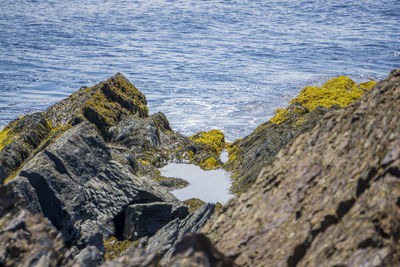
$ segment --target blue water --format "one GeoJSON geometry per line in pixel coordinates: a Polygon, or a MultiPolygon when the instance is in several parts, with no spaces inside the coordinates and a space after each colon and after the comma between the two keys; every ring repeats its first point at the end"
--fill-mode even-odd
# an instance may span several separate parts
{"type": "Polygon", "coordinates": [[[29,0],[0,0],[0,127],[20,115],[38,110],[42,110],[84,86],[92,85],[107,78],[117,72],[123,72],[147,97],[151,112],[163,111],[167,116],[173,128],[185,134],[215,128],[225,131],[229,140],[243,136],[273,115],[275,108],[283,106],[306,85],[321,84],[329,78],[343,74],[349,75],[358,82],[365,81],[369,78],[380,79],[386,76],[390,70],[400,66],[400,5],[398,0],[351,1],[337,0],[313,1],[309,0],[235,1],[211,0],[207,1],[193,0],[168,1],[164,0],[133,1],[115,0],[29,0]]]}

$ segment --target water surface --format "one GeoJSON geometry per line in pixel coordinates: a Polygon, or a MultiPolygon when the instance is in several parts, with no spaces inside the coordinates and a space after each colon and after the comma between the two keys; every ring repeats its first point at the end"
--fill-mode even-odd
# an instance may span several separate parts
{"type": "Polygon", "coordinates": [[[183,179],[189,182],[188,186],[184,188],[172,191],[172,192],[178,199],[183,201],[192,198],[198,198],[206,202],[215,203],[217,202],[224,203],[233,196],[229,192],[231,182],[230,181],[229,174],[222,169],[212,170],[203,170],[199,167],[191,164],[187,164],[169,163],[168,165],[160,169],[161,175],[168,177],[174,177],[183,179]]]}

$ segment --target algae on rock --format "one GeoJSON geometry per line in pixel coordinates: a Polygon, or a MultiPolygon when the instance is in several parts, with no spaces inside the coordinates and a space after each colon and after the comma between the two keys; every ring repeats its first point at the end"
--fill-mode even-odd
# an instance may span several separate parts
{"type": "Polygon", "coordinates": [[[224,168],[232,173],[232,184],[231,191],[236,194],[246,191],[254,182],[263,166],[271,164],[279,150],[289,143],[296,137],[302,133],[310,131],[323,116],[329,111],[338,109],[347,105],[359,98],[368,90],[377,83],[372,81],[358,85],[352,80],[345,76],[339,76],[328,81],[320,87],[310,86],[305,87],[296,98],[292,99],[289,106],[284,109],[278,109],[276,115],[267,122],[260,125],[251,134],[232,143],[227,145],[227,149],[229,153],[229,161],[225,163],[224,168]]]}

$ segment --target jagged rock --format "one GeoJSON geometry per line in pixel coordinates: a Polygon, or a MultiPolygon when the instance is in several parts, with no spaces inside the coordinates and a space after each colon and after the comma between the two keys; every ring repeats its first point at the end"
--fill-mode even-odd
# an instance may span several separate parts
{"type": "Polygon", "coordinates": [[[29,201],[29,206],[32,212],[40,212],[50,220],[54,226],[62,232],[67,243],[77,243],[81,249],[88,245],[95,245],[99,251],[103,251],[103,247],[99,245],[99,233],[106,237],[119,231],[123,229],[116,229],[119,224],[123,225],[125,208],[131,203],[144,203],[158,201],[165,201],[178,206],[179,201],[165,189],[148,179],[138,178],[117,162],[113,161],[110,151],[106,144],[93,125],[87,122],[83,122],[67,131],[45,149],[25,164],[18,177],[10,182],[16,185],[18,193],[29,201]],[[90,227],[86,225],[97,225],[97,228],[90,227]],[[98,228],[99,232],[91,232],[98,228]]]}
{"type": "Polygon", "coordinates": [[[400,166],[400,122],[398,118],[400,111],[400,68],[390,74],[388,78],[378,84],[357,101],[338,111],[327,113],[312,131],[301,135],[290,145],[281,150],[272,164],[263,169],[253,185],[245,192],[225,205],[221,214],[209,222],[202,231],[210,237],[217,249],[229,257],[234,257],[237,264],[243,266],[398,266],[400,262],[399,226],[400,166]]]}
{"type": "Polygon", "coordinates": [[[184,220],[177,218],[166,225],[162,228],[153,236],[148,241],[146,249],[146,253],[150,254],[155,253],[161,253],[163,256],[164,254],[162,262],[165,263],[169,260],[174,250],[174,246],[183,238],[185,234],[190,233],[196,233],[204,226],[207,221],[213,214],[215,206],[214,204],[207,203],[203,207],[199,209],[195,212],[188,215],[184,220]]]}
{"type": "Polygon", "coordinates": [[[172,217],[172,205],[170,204],[159,202],[143,204],[133,204],[128,206],[126,210],[125,215],[124,233],[123,235],[124,239],[136,240],[146,236],[152,236],[161,228],[166,224],[171,221],[172,217]]]}
{"type": "Polygon", "coordinates": [[[188,233],[177,243],[171,256],[171,258],[167,263],[163,262],[160,254],[154,253],[147,254],[143,249],[131,247],[132,248],[127,249],[123,255],[112,260],[104,263],[102,267],[111,266],[115,267],[124,266],[164,266],[187,267],[193,266],[194,267],[226,267],[235,266],[232,260],[226,257],[217,250],[215,248],[207,237],[202,234],[198,234],[188,233]]]}
{"type": "Polygon", "coordinates": [[[275,116],[255,129],[253,133],[228,145],[229,156],[229,160],[223,167],[231,172],[233,181],[231,191],[236,194],[246,191],[254,182],[259,172],[262,167],[271,164],[279,150],[289,144],[299,135],[312,130],[318,121],[329,111],[339,109],[349,104],[363,95],[366,91],[371,89],[377,83],[373,81],[362,83],[358,85],[348,77],[344,76],[339,76],[328,81],[320,87],[310,86],[305,87],[296,98],[292,99],[289,106],[285,109],[278,109],[275,116]]]}
{"type": "Polygon", "coordinates": [[[42,113],[35,113],[18,119],[7,125],[0,133],[0,163],[10,175],[20,168],[25,161],[40,144],[43,140],[47,138],[51,132],[51,128],[44,118],[42,113]]]}
{"type": "Polygon", "coordinates": [[[156,182],[160,185],[164,187],[168,188],[168,190],[172,191],[174,190],[183,188],[189,185],[189,183],[185,180],[180,178],[172,177],[159,176],[151,179],[156,182]]]}
{"type": "Polygon", "coordinates": [[[132,247],[127,249],[123,255],[115,258],[102,264],[101,267],[123,267],[127,266],[132,267],[160,267],[160,255],[156,253],[146,254],[144,250],[140,248],[134,248],[132,247]]]}
{"type": "Polygon", "coordinates": [[[197,267],[195,266],[226,267],[235,266],[232,260],[227,258],[216,249],[208,238],[203,234],[195,234],[191,233],[185,235],[181,241],[176,244],[171,260],[168,262],[168,266],[181,267],[197,267]]]}
{"type": "Polygon", "coordinates": [[[277,153],[286,145],[298,136],[303,133],[311,131],[316,124],[328,111],[337,109],[338,106],[327,108],[320,106],[311,112],[299,103],[295,102],[288,107],[289,113],[285,121],[278,124],[267,122],[262,124],[256,128],[252,134],[236,141],[229,147],[230,153],[229,160],[223,167],[232,173],[232,182],[231,191],[236,194],[244,192],[253,184],[258,174],[263,167],[272,163],[277,153]],[[298,122],[301,117],[301,123],[298,122]]]}
{"type": "Polygon", "coordinates": [[[65,248],[61,234],[55,228],[51,226],[47,219],[43,218],[40,214],[32,215],[30,212],[23,208],[23,204],[14,191],[11,185],[0,185],[0,266],[57,266],[68,263],[64,256],[65,248]]]}
{"type": "Polygon", "coordinates": [[[99,252],[96,246],[88,246],[79,253],[76,257],[73,267],[97,267],[100,260],[99,257],[99,252]]]}

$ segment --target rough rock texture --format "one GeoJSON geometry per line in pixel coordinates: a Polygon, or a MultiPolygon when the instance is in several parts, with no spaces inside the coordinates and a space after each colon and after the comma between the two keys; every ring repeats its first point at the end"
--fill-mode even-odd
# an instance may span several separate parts
{"type": "Polygon", "coordinates": [[[64,252],[66,251],[61,234],[50,225],[49,221],[38,214],[32,215],[30,212],[23,208],[23,204],[14,192],[12,186],[8,185],[0,185],[0,266],[58,266],[65,263],[64,252]]]}
{"type": "Polygon", "coordinates": [[[400,112],[400,69],[392,72],[386,80],[378,83],[372,90],[346,108],[327,114],[311,132],[300,135],[292,144],[279,152],[275,161],[261,172],[256,181],[247,192],[232,200],[223,209],[222,214],[215,218],[203,229],[221,252],[227,256],[235,258],[237,264],[245,266],[398,266],[400,262],[399,246],[400,228],[400,121],[397,116],[400,112]]]}
{"type": "Polygon", "coordinates": [[[228,150],[230,151],[229,160],[223,167],[232,172],[232,182],[231,191],[236,194],[246,191],[254,182],[258,174],[263,167],[272,163],[280,149],[289,143],[300,134],[311,131],[316,124],[327,112],[338,108],[338,106],[327,108],[320,106],[311,112],[296,101],[295,103],[289,105],[287,119],[279,124],[268,122],[262,124],[255,129],[253,133],[231,144],[228,150]]]}
{"type": "Polygon", "coordinates": [[[78,246],[83,248],[87,245],[94,245],[102,252],[102,235],[106,237],[118,231],[117,226],[124,218],[118,214],[123,213],[129,204],[162,201],[178,204],[178,200],[166,190],[150,180],[137,177],[117,162],[112,159],[109,149],[92,124],[84,122],[67,131],[53,143],[29,161],[22,169],[18,177],[10,182],[15,185],[17,191],[20,195],[29,200],[28,207],[32,212],[40,212],[50,220],[54,226],[62,232],[67,243],[74,243],[77,239],[78,246]]]}
{"type": "Polygon", "coordinates": [[[315,125],[328,111],[337,109],[344,107],[360,97],[367,91],[371,89],[377,82],[371,81],[357,85],[353,80],[345,76],[340,76],[329,80],[320,87],[310,86],[303,88],[299,95],[290,101],[290,105],[284,109],[278,109],[275,116],[255,129],[253,133],[243,139],[239,139],[232,144],[228,144],[229,160],[223,167],[231,172],[233,181],[231,191],[236,194],[246,191],[255,180],[260,170],[265,166],[271,164],[279,150],[286,145],[291,143],[298,135],[310,131],[315,125]]]}
{"type": "Polygon", "coordinates": [[[164,255],[162,261],[164,263],[168,262],[174,250],[174,246],[188,233],[196,233],[204,226],[208,219],[212,216],[214,211],[215,205],[209,203],[200,208],[196,212],[192,213],[184,219],[177,218],[166,225],[162,228],[153,236],[149,240],[147,244],[146,251],[147,254],[158,253],[164,255]]]}
{"type": "Polygon", "coordinates": [[[214,209],[214,204],[206,204],[200,209],[183,220],[176,219],[161,229],[156,235],[149,239],[146,245],[146,250],[132,246],[125,251],[122,255],[103,264],[102,266],[173,266],[179,267],[194,266],[230,267],[234,265],[232,260],[227,258],[216,249],[205,235],[201,234],[195,234],[205,223],[212,214],[214,209]]]}
{"type": "Polygon", "coordinates": [[[165,165],[171,160],[185,161],[180,156],[180,151],[193,148],[197,157],[210,154],[208,147],[178,133],[173,132],[165,115],[160,113],[149,116],[145,96],[119,73],[109,79],[91,87],[83,87],[77,92],[43,112],[31,114],[9,123],[0,133],[0,180],[13,185],[17,194],[26,201],[25,208],[34,214],[41,214],[48,218],[52,225],[61,232],[67,249],[65,253],[66,257],[74,259],[75,264],[85,264],[90,265],[101,262],[105,253],[104,240],[116,238],[118,250],[129,245],[123,238],[126,210],[129,205],[162,202],[161,206],[168,207],[168,216],[147,218],[141,218],[142,225],[148,224],[146,229],[142,228],[135,237],[129,236],[135,239],[143,236],[150,237],[161,227],[173,219],[183,219],[188,213],[187,208],[169,192],[171,188],[185,186],[184,182],[171,178],[164,184],[157,168],[165,165]]]}
{"type": "Polygon", "coordinates": [[[136,240],[142,237],[154,235],[159,229],[172,220],[172,205],[167,203],[159,202],[143,204],[137,204],[129,205],[126,210],[125,215],[124,231],[123,235],[124,239],[136,240]]]}

